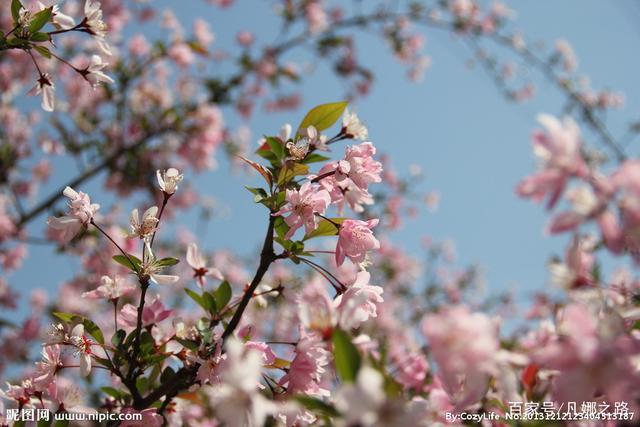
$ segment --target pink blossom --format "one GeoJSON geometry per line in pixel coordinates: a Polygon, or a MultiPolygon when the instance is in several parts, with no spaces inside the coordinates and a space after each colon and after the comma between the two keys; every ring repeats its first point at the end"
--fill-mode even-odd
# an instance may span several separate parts
{"type": "Polygon", "coordinates": [[[370,277],[370,272],[362,271],[357,274],[356,280],[347,289],[344,293],[337,296],[334,302],[340,317],[340,323],[343,328],[348,329],[353,329],[357,328],[364,322],[371,318],[377,317],[377,306],[384,301],[382,297],[383,289],[379,286],[369,285],[370,277]]]}
{"type": "Polygon", "coordinates": [[[591,239],[574,236],[571,243],[567,249],[564,262],[556,261],[551,262],[549,267],[552,277],[552,281],[557,285],[566,289],[570,289],[587,286],[593,283],[592,273],[595,260],[593,253],[595,243],[591,239]]]}
{"type": "Polygon", "coordinates": [[[47,346],[44,346],[42,350],[42,360],[36,363],[37,368],[33,381],[42,389],[46,388],[55,378],[56,374],[61,367],[62,363],[59,345],[51,345],[47,346]]]}
{"type": "Polygon", "coordinates": [[[36,180],[42,182],[46,182],[51,174],[52,167],[50,162],[46,159],[41,159],[32,169],[33,176],[36,180]]]}
{"type": "Polygon", "coordinates": [[[547,206],[550,208],[554,206],[562,194],[569,178],[573,176],[585,176],[587,168],[580,151],[581,147],[580,132],[576,123],[571,118],[566,118],[561,122],[553,116],[543,114],[538,117],[538,121],[544,126],[545,131],[538,131],[533,134],[534,152],[541,162],[543,169],[539,172],[524,179],[517,187],[517,193],[524,197],[530,197],[537,201],[543,200],[548,194],[549,198],[547,206]]]}
{"type": "Polygon", "coordinates": [[[347,147],[344,159],[338,162],[338,166],[336,170],[336,179],[339,184],[348,178],[357,186],[363,190],[367,190],[370,183],[376,183],[381,182],[381,173],[383,169],[381,163],[373,159],[377,149],[369,142],[365,142],[358,145],[347,147]]]}
{"type": "Polygon", "coordinates": [[[5,212],[4,207],[4,199],[0,197],[0,242],[15,234],[16,230],[15,224],[9,215],[5,212]]]}
{"type": "Polygon", "coordinates": [[[323,31],[328,25],[328,18],[326,13],[323,7],[318,0],[312,0],[306,3],[305,11],[305,17],[311,33],[317,33],[323,31]]]}
{"type": "Polygon", "coordinates": [[[251,45],[254,41],[254,36],[251,32],[247,31],[241,31],[237,33],[236,38],[237,42],[241,45],[247,47],[251,45]]]}
{"type": "Polygon", "coordinates": [[[323,215],[331,202],[331,198],[328,192],[316,185],[306,181],[299,190],[286,190],[286,200],[288,204],[273,215],[281,215],[291,212],[285,219],[285,223],[290,227],[289,231],[285,234],[285,239],[290,239],[297,230],[304,225],[306,234],[309,234],[317,228],[318,220],[317,214],[323,215]]]}
{"type": "Polygon", "coordinates": [[[92,366],[92,358],[91,345],[93,344],[84,334],[84,328],[83,324],[77,324],[72,330],[69,337],[69,341],[75,348],[75,354],[80,360],[80,372],[82,376],[87,376],[90,374],[92,366]]]}
{"type": "Polygon", "coordinates": [[[80,387],[68,379],[63,377],[58,377],[55,382],[51,382],[47,389],[47,393],[51,398],[52,404],[51,411],[65,411],[75,413],[94,413],[97,411],[84,405],[86,395],[83,392],[80,387]]]}
{"type": "Polygon", "coordinates": [[[144,35],[140,34],[137,34],[131,38],[129,42],[129,50],[132,55],[139,56],[143,56],[147,55],[150,51],[151,47],[144,35]]]}
{"type": "Polygon", "coordinates": [[[558,327],[559,336],[553,337],[549,343],[533,353],[534,360],[542,369],[551,369],[557,372],[552,381],[553,397],[560,402],[592,400],[596,394],[610,402],[622,400],[633,402],[638,397],[637,384],[639,378],[631,360],[632,355],[637,354],[637,345],[632,338],[625,334],[618,319],[607,312],[598,313],[594,308],[583,304],[573,303],[565,307],[560,316],[558,327]]]}
{"type": "Polygon", "coordinates": [[[368,221],[352,220],[345,220],[340,226],[339,236],[336,248],[336,262],[338,266],[343,265],[346,256],[354,263],[361,263],[364,261],[368,251],[372,250],[379,249],[380,244],[371,231],[378,223],[378,219],[373,219],[368,221]]]}
{"type": "Polygon", "coordinates": [[[101,285],[93,291],[83,292],[82,298],[115,300],[123,296],[130,295],[136,288],[135,286],[125,283],[126,280],[116,275],[112,278],[108,276],[101,276],[101,285]]]}
{"type": "Polygon", "coordinates": [[[185,43],[174,43],[168,50],[168,55],[179,67],[183,68],[187,67],[193,63],[195,59],[195,55],[191,47],[185,43]]]}
{"type": "Polygon", "coordinates": [[[137,208],[132,210],[130,216],[130,230],[129,237],[138,237],[146,241],[155,233],[159,220],[157,217],[158,210],[157,206],[151,206],[143,214],[141,219],[137,208]]]}
{"type": "Polygon", "coordinates": [[[325,282],[319,276],[314,276],[314,279],[305,285],[303,292],[298,301],[298,316],[302,326],[308,330],[317,332],[323,336],[329,336],[337,323],[337,314],[335,311],[335,304],[328,295],[325,282]]]}
{"type": "Polygon", "coordinates": [[[424,388],[429,368],[429,364],[425,356],[419,353],[410,353],[402,360],[396,363],[398,370],[395,377],[405,388],[420,391],[424,388]]]}
{"type": "Polygon", "coordinates": [[[323,347],[323,343],[318,335],[308,335],[301,338],[296,347],[295,352],[295,357],[291,363],[289,371],[279,380],[279,385],[286,386],[288,394],[304,393],[313,396],[329,396],[329,390],[322,388],[321,384],[325,368],[329,362],[328,358],[329,352],[323,347]]]}
{"type": "Polygon", "coordinates": [[[237,338],[231,338],[225,343],[226,357],[221,363],[220,383],[211,389],[209,395],[216,411],[216,415],[225,425],[234,426],[254,426],[263,425],[265,419],[274,409],[274,404],[266,399],[259,391],[259,384],[262,365],[260,356],[258,352],[245,346],[237,338]]]}
{"type": "Polygon", "coordinates": [[[20,244],[10,249],[8,249],[4,252],[0,252],[0,262],[2,266],[6,272],[13,270],[19,269],[22,265],[23,260],[27,257],[27,246],[23,244],[20,244]]]}
{"type": "Polygon", "coordinates": [[[245,342],[245,347],[261,354],[262,360],[264,365],[271,365],[275,362],[276,358],[275,354],[269,345],[264,342],[250,341],[245,342]]]}
{"type": "Polygon", "coordinates": [[[204,256],[195,243],[191,243],[188,247],[186,257],[187,262],[194,272],[194,278],[198,279],[198,284],[202,287],[206,282],[206,276],[210,276],[219,280],[223,280],[222,273],[216,268],[207,266],[204,256]]]}
{"type": "Polygon", "coordinates": [[[186,141],[183,142],[178,149],[178,153],[189,162],[198,170],[215,167],[216,164],[213,156],[218,146],[223,143],[224,137],[224,124],[222,112],[218,106],[211,104],[202,104],[197,107],[195,114],[195,126],[193,131],[189,135],[186,141]]]}
{"type": "Polygon", "coordinates": [[[67,241],[74,237],[78,234],[82,227],[87,225],[93,218],[100,206],[99,204],[92,204],[88,195],[82,192],[77,192],[70,187],[66,187],[63,193],[69,200],[68,203],[69,210],[66,216],[60,217],[50,217],[47,224],[52,228],[61,232],[63,240],[67,241]]]}
{"type": "Polygon", "coordinates": [[[199,43],[205,48],[215,40],[215,36],[211,31],[208,23],[201,19],[196,19],[194,22],[194,35],[199,43]]]}
{"type": "MultiPolygon", "coordinates": [[[[159,296],[157,296],[149,303],[145,304],[143,311],[142,320],[143,326],[149,326],[158,323],[172,315],[173,311],[169,309],[166,309],[159,296]]],[[[127,304],[121,309],[120,313],[119,320],[123,325],[131,327],[136,327],[137,323],[137,307],[131,304],[127,304]]]]}
{"type": "Polygon", "coordinates": [[[354,139],[358,139],[364,141],[368,138],[368,132],[367,128],[363,125],[358,116],[354,113],[346,109],[343,116],[342,123],[342,132],[349,137],[354,139]]]}
{"type": "Polygon", "coordinates": [[[438,371],[447,391],[456,403],[457,407],[462,408],[478,401],[485,393],[489,376],[495,371],[496,365],[495,357],[499,349],[499,345],[496,328],[490,318],[481,313],[474,313],[464,306],[455,306],[444,309],[438,313],[426,315],[421,325],[423,332],[428,341],[433,356],[438,366],[438,371]]]}

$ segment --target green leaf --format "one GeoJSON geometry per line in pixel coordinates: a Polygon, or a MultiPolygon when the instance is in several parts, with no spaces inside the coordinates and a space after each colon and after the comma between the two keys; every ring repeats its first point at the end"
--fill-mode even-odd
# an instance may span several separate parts
{"type": "Polygon", "coordinates": [[[126,333],[124,330],[120,329],[112,336],[111,342],[116,348],[120,346],[124,341],[126,337],[126,333]]]}
{"type": "Polygon", "coordinates": [[[287,162],[282,168],[278,176],[277,184],[280,186],[288,182],[296,176],[307,175],[309,172],[309,168],[307,165],[299,163],[287,162]]]}
{"type": "Polygon", "coordinates": [[[85,332],[92,336],[99,344],[104,344],[104,337],[99,327],[91,320],[83,316],[75,314],[60,312],[54,312],[53,315],[61,320],[65,322],[70,323],[78,322],[83,324],[85,332]]]}
{"type": "Polygon", "coordinates": [[[144,329],[140,336],[140,350],[143,355],[147,355],[151,354],[155,352],[155,341],[151,334],[144,329]]]}
{"type": "Polygon", "coordinates": [[[319,132],[330,127],[340,118],[348,104],[348,102],[344,101],[342,102],[323,104],[311,109],[304,118],[297,130],[297,135],[299,135],[303,129],[305,129],[310,126],[314,126],[319,132]]]}
{"type": "Polygon", "coordinates": [[[307,409],[317,414],[325,415],[333,417],[336,417],[340,415],[338,411],[332,405],[321,400],[317,398],[306,395],[299,395],[295,396],[295,400],[307,409]]]}
{"type": "Polygon", "coordinates": [[[48,59],[50,59],[52,56],[48,48],[43,46],[39,46],[35,45],[34,48],[39,54],[48,59]]]}
{"type": "Polygon", "coordinates": [[[217,310],[220,311],[227,305],[230,300],[232,296],[232,290],[229,282],[225,280],[219,286],[215,292],[215,298],[217,310]]]}
{"type": "Polygon", "coordinates": [[[266,142],[276,157],[277,160],[280,160],[285,157],[285,147],[280,140],[280,139],[272,137],[266,137],[266,142]]]}
{"type": "Polygon", "coordinates": [[[110,368],[112,367],[112,363],[109,360],[109,359],[99,357],[94,354],[93,356],[93,360],[98,364],[105,367],[110,368]]]}
{"type": "Polygon", "coordinates": [[[113,260],[127,268],[135,272],[140,266],[142,262],[134,256],[128,253],[128,258],[123,255],[116,255],[112,257],[113,260]]]}
{"type": "Polygon", "coordinates": [[[339,230],[334,223],[340,224],[346,220],[346,218],[331,218],[331,221],[324,219],[318,223],[318,225],[316,229],[306,235],[302,240],[305,241],[316,237],[329,236],[334,236],[338,234],[339,230]]]}
{"type": "Polygon", "coordinates": [[[190,297],[199,305],[204,309],[209,312],[209,310],[207,307],[207,303],[205,302],[204,297],[200,295],[191,289],[185,288],[185,291],[189,297],[190,297]]]}
{"type": "Polygon", "coordinates": [[[149,388],[149,382],[148,378],[144,376],[141,376],[137,378],[136,383],[136,388],[142,393],[146,393],[149,388]]]}
{"type": "MultiPolygon", "coordinates": [[[[30,40],[36,42],[41,42],[50,41],[50,37],[47,33],[41,32],[35,32],[30,36],[30,40]]],[[[51,55],[47,48],[47,51],[49,55],[48,58],[49,56],[50,59],[51,55]]],[[[41,51],[37,49],[39,46],[34,46],[34,48],[36,48],[39,52],[41,51]]]]}
{"type": "Polygon", "coordinates": [[[211,313],[215,313],[217,308],[216,300],[212,294],[208,292],[203,292],[202,297],[206,307],[206,310],[211,313]]]}
{"type": "Polygon", "coordinates": [[[19,13],[20,11],[23,7],[20,1],[18,0],[12,0],[11,7],[11,11],[14,23],[16,25],[19,19],[19,13]]]}
{"type": "Polygon", "coordinates": [[[100,329],[94,322],[87,318],[83,318],[82,322],[84,326],[86,332],[88,332],[95,340],[101,344],[104,344],[104,337],[100,329]]]}
{"type": "Polygon", "coordinates": [[[176,337],[175,340],[185,347],[195,352],[198,348],[198,344],[196,342],[176,337]]]}
{"type": "Polygon", "coordinates": [[[330,157],[325,156],[315,153],[309,153],[301,162],[307,164],[311,163],[322,162],[330,159],[330,157]]]}
{"type": "Polygon", "coordinates": [[[342,330],[336,329],[332,335],[334,362],[337,374],[345,382],[352,382],[356,379],[361,363],[360,354],[348,335],[342,330]]]}
{"type": "Polygon", "coordinates": [[[267,198],[268,196],[267,192],[264,189],[260,188],[256,188],[245,186],[246,189],[256,196],[260,197],[261,199],[263,198],[267,198]]]}
{"type": "Polygon", "coordinates": [[[52,7],[44,9],[34,15],[30,21],[28,29],[30,33],[35,33],[39,31],[45,24],[51,20],[52,14],[52,7]]]}
{"type": "Polygon", "coordinates": [[[289,230],[290,228],[281,216],[277,216],[274,223],[274,228],[278,236],[282,239],[284,239],[284,237],[289,230]]]}
{"type": "Polygon", "coordinates": [[[156,261],[156,265],[163,266],[161,267],[166,267],[175,265],[179,263],[179,260],[175,258],[171,257],[166,257],[156,261]]]}

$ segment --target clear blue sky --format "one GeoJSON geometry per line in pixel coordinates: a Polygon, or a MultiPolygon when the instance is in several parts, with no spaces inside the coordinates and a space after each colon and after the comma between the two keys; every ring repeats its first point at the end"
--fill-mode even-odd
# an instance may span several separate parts
{"type": "MultiPolygon", "coordinates": [[[[529,138],[538,112],[559,113],[563,100],[550,85],[539,86],[537,99],[525,105],[516,105],[503,100],[482,70],[464,67],[470,52],[450,34],[428,30],[426,50],[434,62],[421,84],[406,81],[405,72],[371,36],[361,37],[360,55],[377,73],[376,83],[370,96],[358,102],[354,107],[368,125],[370,136],[382,152],[388,153],[399,172],[406,173],[412,162],[421,165],[426,175],[426,188],[438,190],[442,195],[440,207],[435,214],[424,213],[419,219],[408,223],[393,237],[416,255],[420,254],[420,237],[428,235],[438,239],[455,239],[460,264],[471,263],[483,265],[490,291],[513,289],[520,301],[547,284],[546,261],[551,254],[563,252],[568,236],[548,238],[542,233],[548,217],[542,207],[516,197],[513,188],[521,178],[535,170],[529,138]]],[[[508,3],[518,12],[516,24],[529,40],[542,40],[552,44],[558,37],[569,40],[577,52],[580,70],[591,77],[593,88],[609,87],[626,93],[627,105],[616,115],[626,120],[638,115],[639,86],[637,82],[640,60],[637,47],[640,40],[640,7],[633,1],[564,0],[560,1],[515,1],[508,3]]],[[[226,162],[222,161],[216,171],[186,178],[227,206],[231,216],[210,223],[207,240],[201,243],[209,249],[230,248],[244,254],[256,249],[263,233],[264,210],[254,205],[243,186],[255,181],[250,177],[230,175],[226,162]]],[[[249,29],[273,41],[278,28],[270,24],[269,1],[239,0],[236,7],[224,12],[195,0],[182,3],[177,13],[185,21],[198,15],[210,22],[220,47],[229,47],[238,29],[249,29]]],[[[307,108],[320,103],[339,100],[343,93],[342,85],[323,67],[304,81],[304,106],[298,113],[274,114],[258,113],[249,123],[256,139],[261,133],[276,132],[283,122],[297,123],[307,108]]],[[[22,270],[10,276],[10,282],[26,296],[30,288],[41,287],[52,290],[73,271],[74,261],[56,255],[47,247],[32,247],[29,259],[22,270]]],[[[100,188],[100,178],[80,189],[90,192],[100,188]]],[[[57,186],[66,179],[58,172],[51,182],[57,186]]],[[[618,120],[615,134],[622,133],[624,120],[618,120]]],[[[36,235],[42,227],[34,225],[30,234],[36,235]]],[[[165,0],[155,3],[173,5],[179,3],[165,0]]],[[[95,192],[96,201],[108,205],[95,192]]],[[[189,228],[196,229],[191,215],[189,228]]],[[[232,124],[238,122],[227,115],[232,124]]]]}

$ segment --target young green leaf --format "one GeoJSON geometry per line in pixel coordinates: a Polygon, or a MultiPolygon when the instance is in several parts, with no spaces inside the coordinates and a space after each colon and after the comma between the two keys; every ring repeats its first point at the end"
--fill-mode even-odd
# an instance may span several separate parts
{"type": "Polygon", "coordinates": [[[306,164],[320,162],[326,161],[330,159],[330,157],[325,156],[315,153],[309,153],[301,162],[306,164]]]}
{"type": "Polygon", "coordinates": [[[18,0],[12,0],[11,7],[11,11],[14,23],[15,24],[17,24],[19,19],[19,13],[20,11],[23,7],[20,1],[18,0]]]}
{"type": "Polygon", "coordinates": [[[335,225],[340,224],[347,218],[331,218],[331,221],[324,219],[318,223],[317,228],[304,236],[303,241],[305,241],[316,237],[329,236],[334,236],[338,234],[339,228],[335,225]]]}
{"type": "Polygon", "coordinates": [[[166,267],[175,265],[179,263],[179,260],[175,258],[169,257],[165,258],[164,258],[157,261],[156,264],[163,267],[166,267]]]}
{"type": "Polygon", "coordinates": [[[111,342],[116,348],[120,346],[124,341],[126,337],[126,333],[124,330],[120,329],[112,336],[111,342]]]}
{"type": "Polygon", "coordinates": [[[308,175],[309,171],[309,167],[304,164],[289,162],[283,166],[278,176],[277,185],[281,186],[297,176],[308,175]]]}
{"type": "Polygon", "coordinates": [[[340,379],[345,382],[354,382],[357,376],[361,363],[360,354],[348,335],[342,330],[337,329],[333,332],[332,336],[334,360],[336,371],[340,379]]]}
{"type": "Polygon", "coordinates": [[[344,101],[342,102],[324,104],[317,106],[308,112],[298,128],[297,134],[300,135],[301,131],[310,126],[314,126],[319,132],[330,127],[340,118],[348,104],[348,102],[344,101]]]}
{"type": "Polygon", "coordinates": [[[232,295],[232,290],[229,282],[225,280],[219,286],[215,292],[215,298],[216,304],[218,311],[222,310],[228,303],[231,299],[232,295]]]}
{"type": "Polygon", "coordinates": [[[289,230],[290,228],[281,216],[277,216],[274,223],[274,228],[278,237],[284,239],[284,237],[289,230]]]}
{"type": "Polygon", "coordinates": [[[123,255],[116,255],[112,257],[113,260],[127,268],[135,272],[139,268],[141,264],[141,260],[130,254],[128,258],[123,255]]]}
{"type": "Polygon", "coordinates": [[[334,406],[321,400],[317,398],[306,395],[299,395],[295,397],[295,400],[307,409],[315,413],[329,416],[333,417],[337,417],[341,414],[334,408],[334,406]]]}
{"type": "Polygon", "coordinates": [[[49,49],[43,46],[39,46],[35,45],[34,48],[39,54],[48,59],[49,59],[52,57],[50,52],[49,49]]]}
{"type": "Polygon", "coordinates": [[[175,340],[185,347],[193,351],[197,350],[198,349],[198,345],[196,342],[189,340],[179,338],[175,338],[175,340]]]}
{"type": "Polygon", "coordinates": [[[104,344],[104,337],[99,327],[91,320],[85,317],[76,314],[60,312],[54,312],[53,315],[63,321],[67,323],[73,323],[77,321],[83,324],[86,333],[90,334],[99,344],[104,344]]]}
{"type": "MultiPolygon", "coordinates": [[[[30,40],[36,42],[41,42],[50,41],[50,37],[47,33],[41,32],[35,32],[30,36],[30,40]]],[[[46,47],[36,46],[34,46],[42,55],[41,49],[37,49],[39,47],[46,50],[49,56],[47,57],[50,58],[51,54],[46,47]]]]}
{"type": "Polygon", "coordinates": [[[198,294],[190,289],[185,289],[185,291],[190,298],[192,299],[205,310],[208,312],[209,310],[207,307],[207,303],[205,302],[204,297],[198,294]]]}
{"type": "Polygon", "coordinates": [[[30,21],[28,29],[30,33],[35,33],[39,31],[45,24],[51,20],[52,14],[52,7],[44,9],[34,15],[30,21]]]}
{"type": "Polygon", "coordinates": [[[278,161],[285,157],[285,148],[284,146],[278,138],[270,137],[266,137],[266,142],[275,156],[278,161]]]}
{"type": "Polygon", "coordinates": [[[205,302],[206,310],[211,313],[215,313],[217,310],[217,305],[215,297],[210,293],[205,291],[202,295],[203,300],[204,304],[205,302]]]}

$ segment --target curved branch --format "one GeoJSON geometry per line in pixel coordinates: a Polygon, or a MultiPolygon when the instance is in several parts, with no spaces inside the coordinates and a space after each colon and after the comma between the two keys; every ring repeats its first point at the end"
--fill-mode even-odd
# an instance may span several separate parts
{"type": "Polygon", "coordinates": [[[18,228],[21,228],[29,222],[37,217],[46,210],[54,205],[62,196],[63,191],[67,186],[71,187],[75,187],[85,182],[107,168],[118,160],[124,154],[135,151],[143,146],[150,141],[150,139],[160,134],[169,130],[169,127],[153,131],[131,145],[122,147],[106,158],[101,162],[94,166],[89,168],[79,175],[61,186],[48,197],[28,212],[21,216],[17,224],[18,228]]]}

